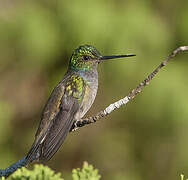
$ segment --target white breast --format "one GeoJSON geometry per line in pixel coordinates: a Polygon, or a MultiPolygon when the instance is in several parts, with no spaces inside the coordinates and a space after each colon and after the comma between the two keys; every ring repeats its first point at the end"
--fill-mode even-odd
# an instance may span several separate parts
{"type": "Polygon", "coordinates": [[[85,93],[81,104],[80,111],[80,118],[82,118],[87,112],[91,107],[95,99],[97,93],[98,87],[98,81],[97,83],[95,82],[96,83],[91,83],[87,85],[85,89],[85,93]]]}

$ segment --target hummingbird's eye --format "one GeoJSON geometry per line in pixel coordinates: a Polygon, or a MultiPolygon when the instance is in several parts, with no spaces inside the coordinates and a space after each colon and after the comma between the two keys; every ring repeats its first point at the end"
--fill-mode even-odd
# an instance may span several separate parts
{"type": "Polygon", "coordinates": [[[88,60],[90,59],[90,56],[84,55],[83,54],[83,59],[87,61],[88,60]]]}

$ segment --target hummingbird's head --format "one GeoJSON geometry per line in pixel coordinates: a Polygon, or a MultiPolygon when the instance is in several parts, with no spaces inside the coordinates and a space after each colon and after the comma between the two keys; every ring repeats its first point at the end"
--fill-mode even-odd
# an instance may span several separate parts
{"type": "Polygon", "coordinates": [[[119,58],[123,57],[136,56],[133,54],[124,55],[110,56],[102,56],[98,50],[93,46],[89,45],[82,45],[84,46],[80,46],[76,49],[74,51],[72,55],[70,60],[69,67],[75,70],[90,70],[95,67],[99,62],[110,59],[119,58]]]}
{"type": "Polygon", "coordinates": [[[84,46],[79,46],[78,48],[74,50],[70,60],[70,62],[69,66],[74,69],[83,70],[89,70],[97,64],[98,64],[98,60],[100,59],[101,55],[97,49],[93,46],[89,45],[82,45],[84,46]]]}

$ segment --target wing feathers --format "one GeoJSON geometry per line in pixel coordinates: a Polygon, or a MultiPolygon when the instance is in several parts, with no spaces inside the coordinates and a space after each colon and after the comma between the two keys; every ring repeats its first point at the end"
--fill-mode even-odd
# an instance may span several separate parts
{"type": "Polygon", "coordinates": [[[73,98],[74,97],[64,95],[62,99],[62,101],[59,112],[57,114],[54,118],[50,123],[47,130],[41,135],[41,136],[33,145],[27,156],[27,160],[31,162],[35,160],[48,161],[57,151],[60,147],[61,145],[64,141],[74,122],[76,113],[78,112],[79,106],[77,99],[73,98]]]}
{"type": "Polygon", "coordinates": [[[77,116],[79,116],[80,104],[82,100],[82,95],[85,90],[85,86],[84,82],[82,78],[80,78],[78,74],[67,74],[65,78],[58,85],[53,91],[44,109],[39,127],[36,134],[35,141],[26,157],[28,162],[31,162],[37,160],[48,161],[57,151],[61,145],[64,141],[74,122],[77,116]]]}
{"type": "Polygon", "coordinates": [[[69,111],[61,110],[55,119],[55,121],[50,129],[50,130],[46,137],[45,138],[44,142],[42,144],[42,151],[41,155],[40,160],[46,161],[50,159],[57,151],[60,147],[64,141],[67,135],[71,128],[74,121],[74,117],[76,112],[78,109],[77,105],[74,103],[70,109],[69,111]]]}

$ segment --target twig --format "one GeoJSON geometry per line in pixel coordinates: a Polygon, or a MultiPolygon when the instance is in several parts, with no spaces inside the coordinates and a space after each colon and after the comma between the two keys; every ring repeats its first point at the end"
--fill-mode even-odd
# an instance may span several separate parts
{"type": "Polygon", "coordinates": [[[14,172],[19,168],[20,168],[27,165],[27,162],[25,157],[23,158],[10,166],[7,168],[3,170],[0,169],[0,178],[4,176],[6,178],[14,172]]]}
{"type": "Polygon", "coordinates": [[[80,127],[82,127],[88,124],[89,124],[93,123],[97,121],[103,117],[108,115],[115,110],[121,107],[122,105],[126,105],[130,100],[134,99],[134,98],[137,94],[141,92],[144,87],[149,84],[149,83],[155,76],[160,70],[161,68],[167,64],[169,60],[176,56],[179,52],[183,51],[187,51],[188,50],[188,46],[181,46],[173,51],[156,69],[143,80],[145,81],[143,81],[125,97],[119,100],[114,103],[109,105],[108,107],[103,110],[99,112],[95,115],[81,120],[76,122],[73,127],[72,126],[71,132],[76,130],[80,127]]]}
{"type": "MultiPolygon", "coordinates": [[[[142,82],[125,97],[114,103],[109,105],[109,106],[102,111],[99,112],[95,115],[88,118],[86,118],[76,122],[73,126],[71,130],[71,132],[76,130],[81,127],[85,126],[85,125],[93,123],[97,121],[103,117],[108,115],[115,110],[119,108],[123,105],[125,105],[131,100],[139,93],[140,93],[145,86],[149,84],[149,83],[160,70],[161,68],[167,64],[169,60],[176,56],[179,52],[188,50],[188,46],[181,46],[172,52],[156,69],[142,82]]],[[[25,157],[13,164],[7,168],[3,170],[0,169],[0,177],[4,177],[3,176],[7,178],[7,177],[19,168],[20,168],[27,165],[27,161],[25,157]]]]}

